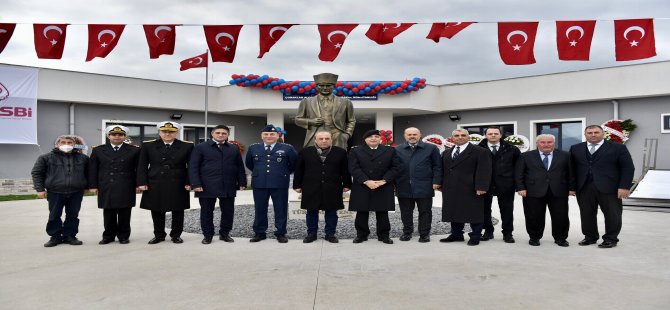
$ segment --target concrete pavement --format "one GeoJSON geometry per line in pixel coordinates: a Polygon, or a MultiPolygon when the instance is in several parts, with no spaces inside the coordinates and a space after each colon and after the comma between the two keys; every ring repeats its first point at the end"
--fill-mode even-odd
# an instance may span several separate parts
{"type": "MultiPolygon", "coordinates": [[[[576,201],[571,197],[569,248],[556,247],[551,237],[549,221],[540,247],[528,246],[520,198],[515,203],[515,245],[502,242],[498,224],[495,239],[473,247],[460,244],[441,244],[435,235],[430,243],[420,244],[416,240],[386,245],[375,240],[353,245],[349,239],[333,245],[322,240],[306,245],[299,240],[290,240],[288,244],[278,244],[274,239],[252,244],[240,237],[232,245],[218,240],[209,245],[200,244],[201,236],[184,233],[185,244],[162,243],[157,245],[145,244],[153,236],[150,212],[136,208],[133,212],[131,243],[123,246],[117,242],[104,246],[98,245],[103,226],[101,210],[96,208],[95,197],[86,197],[82,208],[79,238],[85,242],[83,246],[60,245],[54,248],[42,247],[49,237],[44,232],[48,211],[44,200],[0,202],[0,308],[7,309],[265,309],[453,309],[460,308],[499,309],[667,309],[670,302],[669,238],[667,233],[670,213],[645,212],[625,210],[620,245],[612,249],[600,249],[595,246],[580,247],[576,244],[582,238],[576,201]]],[[[242,192],[237,204],[251,203],[250,191],[242,192]]],[[[604,228],[601,215],[599,228],[604,228]]]]}

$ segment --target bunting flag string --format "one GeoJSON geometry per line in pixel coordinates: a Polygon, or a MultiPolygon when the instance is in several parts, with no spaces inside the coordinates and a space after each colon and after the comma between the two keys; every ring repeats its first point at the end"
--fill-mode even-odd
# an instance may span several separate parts
{"type": "MultiPolygon", "coordinates": [[[[317,26],[320,36],[320,51],[317,57],[323,61],[332,62],[337,58],[348,36],[358,25],[370,25],[365,35],[371,40],[380,45],[393,44],[394,39],[416,24],[432,25],[426,38],[439,43],[441,38],[452,39],[466,28],[475,24],[498,24],[498,47],[501,60],[508,65],[527,65],[535,63],[534,48],[538,25],[545,20],[521,22],[498,22],[486,21],[414,23],[304,24],[255,24],[233,25],[166,24],[142,25],[144,30],[149,50],[149,59],[155,59],[163,55],[173,55],[176,42],[176,26],[194,26],[203,27],[206,42],[210,50],[212,61],[233,63],[239,36],[242,26],[259,25],[259,53],[258,58],[262,58],[283,36],[293,26],[317,26]]],[[[556,45],[559,60],[568,61],[589,61],[591,46],[597,21],[614,21],[615,49],[616,61],[625,61],[645,59],[656,56],[653,18],[639,19],[563,21],[555,21],[556,33],[556,45]]],[[[41,59],[61,59],[66,39],[67,26],[80,24],[33,24],[34,44],[37,57],[41,59]]],[[[96,57],[105,58],[116,46],[126,25],[102,25],[89,24],[87,62],[96,57]]],[[[0,56],[11,39],[17,23],[0,23],[0,56]]],[[[670,18],[655,18],[665,20],[670,18]]]]}

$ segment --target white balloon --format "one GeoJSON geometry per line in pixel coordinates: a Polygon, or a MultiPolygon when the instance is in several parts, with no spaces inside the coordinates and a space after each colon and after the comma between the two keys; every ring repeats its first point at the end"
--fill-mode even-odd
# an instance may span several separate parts
{"type": "Polygon", "coordinates": [[[270,38],[274,39],[273,34],[275,31],[279,31],[280,30],[284,32],[285,32],[288,30],[286,27],[278,26],[277,26],[270,29],[269,34],[270,38]]]}
{"type": "Polygon", "coordinates": [[[337,34],[341,34],[345,36],[345,38],[349,35],[345,32],[340,30],[336,30],[329,33],[327,37],[328,41],[331,41],[329,42],[333,43],[331,39],[332,36],[337,34]]]}
{"type": "Polygon", "coordinates": [[[229,38],[232,42],[231,45],[233,45],[235,44],[235,40],[233,36],[230,34],[225,32],[221,32],[216,35],[215,40],[217,43],[217,44],[221,45],[221,42],[220,44],[219,40],[221,37],[225,37],[229,38]]]}
{"type": "Polygon", "coordinates": [[[565,33],[567,39],[568,38],[569,40],[569,34],[571,31],[576,30],[580,33],[580,37],[577,40],[581,39],[583,37],[584,33],[584,29],[580,26],[572,26],[568,28],[565,33]]]}
{"type": "Polygon", "coordinates": [[[43,36],[48,39],[47,34],[50,30],[54,30],[58,32],[62,35],[63,33],[62,29],[60,27],[53,25],[52,25],[45,27],[45,29],[43,31],[43,36]]]}
{"type": "Polygon", "coordinates": [[[528,38],[527,34],[523,31],[519,30],[517,30],[510,32],[507,36],[507,40],[511,45],[511,41],[510,40],[512,36],[517,35],[521,35],[524,39],[524,40],[521,44],[527,43],[526,42],[528,38]]]}
{"type": "Polygon", "coordinates": [[[627,36],[629,32],[634,31],[639,31],[641,34],[640,40],[641,39],[645,36],[645,31],[642,27],[638,26],[631,26],[624,31],[623,35],[626,40],[628,40],[627,36]]]}
{"type": "Polygon", "coordinates": [[[113,41],[116,37],[116,35],[114,31],[107,29],[100,31],[97,37],[99,42],[101,41],[101,36],[105,34],[109,34],[112,35],[112,39],[113,41]]]}
{"type": "Polygon", "coordinates": [[[164,31],[162,30],[168,31],[172,31],[172,28],[168,26],[160,26],[155,29],[154,34],[157,37],[155,38],[160,38],[159,35],[160,31],[164,31]]]}

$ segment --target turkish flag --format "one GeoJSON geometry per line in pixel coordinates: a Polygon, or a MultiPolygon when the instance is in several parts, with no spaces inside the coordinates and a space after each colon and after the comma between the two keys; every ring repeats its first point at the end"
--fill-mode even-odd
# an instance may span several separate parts
{"type": "Polygon", "coordinates": [[[15,28],[16,24],[2,23],[0,23],[0,53],[3,53],[2,52],[8,43],[12,36],[15,28]]]}
{"type": "Polygon", "coordinates": [[[326,25],[318,25],[318,30],[321,37],[321,41],[320,45],[321,49],[318,58],[323,61],[334,61],[338,55],[345,41],[349,34],[358,24],[330,24],[326,25]]]}
{"type": "Polygon", "coordinates": [[[630,19],[626,20],[614,20],[615,32],[615,47],[616,61],[623,61],[643,59],[656,56],[653,19],[630,19]]]}
{"type": "Polygon", "coordinates": [[[116,46],[120,38],[125,27],[125,25],[110,25],[88,24],[88,49],[86,61],[89,61],[96,57],[105,58],[116,46]]]}
{"type": "Polygon", "coordinates": [[[239,33],[243,25],[206,25],[203,26],[207,43],[209,47],[212,59],[215,62],[225,62],[232,63],[234,59],[237,43],[239,33]]]}
{"type": "Polygon", "coordinates": [[[34,32],[34,40],[37,57],[41,59],[60,59],[63,53],[66,36],[67,24],[33,24],[34,32]]]}
{"type": "Polygon", "coordinates": [[[176,34],[176,25],[143,25],[144,30],[149,48],[150,55],[150,59],[155,59],[162,55],[171,55],[174,53],[176,34]]]}
{"type": "Polygon", "coordinates": [[[502,61],[508,65],[524,65],[536,63],[533,52],[538,22],[498,22],[498,43],[499,51],[502,61]]]}
{"type": "Polygon", "coordinates": [[[475,22],[448,22],[446,23],[433,23],[429,33],[426,38],[435,41],[437,44],[441,38],[444,37],[450,39],[464,29],[475,22]]]}
{"type": "Polygon", "coordinates": [[[190,58],[184,60],[180,62],[181,68],[180,66],[180,71],[189,70],[187,69],[206,67],[208,66],[208,54],[206,51],[206,53],[190,58]]]}
{"type": "Polygon", "coordinates": [[[285,33],[292,25],[290,24],[277,24],[273,25],[259,25],[260,49],[259,53],[258,58],[262,58],[265,53],[269,52],[271,48],[285,33]]]}
{"type": "Polygon", "coordinates": [[[388,23],[386,24],[372,24],[368,30],[365,35],[370,39],[375,42],[381,45],[392,43],[394,38],[411,27],[415,23],[388,23]]]}
{"type": "Polygon", "coordinates": [[[584,21],[556,21],[557,41],[557,45],[558,55],[560,60],[589,60],[590,50],[596,22],[596,20],[588,20],[584,21]]]}

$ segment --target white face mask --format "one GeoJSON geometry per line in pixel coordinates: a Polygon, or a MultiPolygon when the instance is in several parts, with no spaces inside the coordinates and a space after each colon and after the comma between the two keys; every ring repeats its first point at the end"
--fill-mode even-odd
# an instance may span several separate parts
{"type": "Polygon", "coordinates": [[[58,147],[62,152],[67,153],[71,152],[74,148],[73,146],[69,145],[62,145],[58,147]]]}

